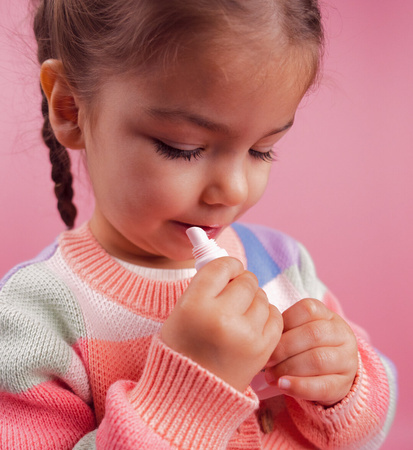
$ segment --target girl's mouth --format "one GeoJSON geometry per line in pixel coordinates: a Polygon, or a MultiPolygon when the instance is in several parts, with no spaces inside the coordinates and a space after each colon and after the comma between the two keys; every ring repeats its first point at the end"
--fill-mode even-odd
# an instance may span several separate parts
{"type": "Polygon", "coordinates": [[[221,225],[209,225],[193,224],[181,222],[175,222],[178,226],[182,227],[184,232],[186,233],[186,230],[191,227],[197,227],[201,228],[205,231],[208,236],[209,239],[214,239],[219,235],[223,228],[223,226],[221,225]]]}

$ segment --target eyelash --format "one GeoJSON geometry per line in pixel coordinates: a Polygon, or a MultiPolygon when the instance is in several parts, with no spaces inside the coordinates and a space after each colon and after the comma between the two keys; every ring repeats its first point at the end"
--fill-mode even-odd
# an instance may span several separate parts
{"type": "MultiPolygon", "coordinates": [[[[202,155],[203,148],[199,148],[192,150],[181,150],[174,147],[170,146],[159,140],[154,139],[154,143],[156,152],[170,160],[183,159],[189,162],[192,158],[195,160],[199,159],[202,155]]],[[[249,152],[252,157],[256,159],[271,163],[276,160],[276,155],[273,149],[267,152],[260,152],[250,148],[249,152]]]]}
{"type": "Polygon", "coordinates": [[[276,155],[274,150],[272,148],[270,151],[266,152],[260,152],[253,149],[249,150],[250,155],[257,159],[270,163],[274,161],[276,161],[276,155]]]}
{"type": "Polygon", "coordinates": [[[159,140],[154,139],[154,143],[156,152],[167,158],[172,160],[181,158],[189,162],[193,157],[195,160],[201,157],[202,148],[198,148],[193,150],[181,150],[174,147],[170,146],[159,140]]]}

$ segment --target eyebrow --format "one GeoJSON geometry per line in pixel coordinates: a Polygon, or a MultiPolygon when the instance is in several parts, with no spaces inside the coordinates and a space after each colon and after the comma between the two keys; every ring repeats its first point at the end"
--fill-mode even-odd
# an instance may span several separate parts
{"type": "MultiPolygon", "coordinates": [[[[215,132],[219,132],[225,134],[231,134],[230,128],[225,125],[214,122],[202,116],[178,109],[148,108],[147,113],[152,117],[165,119],[175,121],[183,120],[194,124],[198,126],[215,132]]],[[[274,129],[263,137],[268,137],[280,133],[292,127],[294,121],[293,117],[287,124],[279,128],[274,129]]]]}

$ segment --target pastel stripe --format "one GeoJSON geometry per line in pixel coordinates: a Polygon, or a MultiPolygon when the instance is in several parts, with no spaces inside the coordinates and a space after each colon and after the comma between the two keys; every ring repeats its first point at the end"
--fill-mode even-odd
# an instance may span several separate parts
{"type": "Polygon", "coordinates": [[[70,290],[78,300],[81,312],[84,319],[85,327],[85,331],[81,336],[93,339],[119,342],[149,336],[158,333],[162,323],[159,319],[157,321],[144,317],[139,317],[139,327],[136,327],[137,315],[129,309],[126,309],[101,293],[100,290],[95,291],[89,289],[87,283],[82,279],[71,277],[69,268],[59,249],[55,254],[52,259],[46,262],[46,266],[68,286],[70,290]],[[63,272],[60,267],[64,268],[63,272]]]}
{"type": "Polygon", "coordinates": [[[262,287],[266,293],[268,297],[269,302],[278,308],[281,313],[283,312],[295,303],[302,298],[301,293],[290,281],[284,274],[280,274],[277,278],[270,281],[262,287]]]}
{"type": "Polygon", "coordinates": [[[246,257],[248,262],[247,269],[252,272],[257,276],[259,284],[261,287],[267,284],[271,280],[281,273],[280,267],[275,263],[254,233],[245,225],[237,224],[233,224],[234,229],[240,237],[244,245],[246,257]]]}
{"type": "Polygon", "coordinates": [[[71,347],[77,340],[84,329],[82,325],[82,315],[71,291],[43,265],[33,264],[21,270],[13,276],[12,281],[4,286],[0,294],[2,300],[1,313],[1,323],[2,337],[4,344],[0,346],[0,378],[3,382],[2,388],[14,392],[21,392],[30,388],[57,375],[64,377],[66,372],[72,363],[73,352],[71,347]]]}
{"type": "Polygon", "coordinates": [[[377,351],[377,352],[384,367],[387,377],[389,381],[390,392],[389,405],[388,411],[383,429],[384,435],[387,435],[394,420],[396,412],[396,405],[398,396],[397,383],[397,370],[394,364],[388,358],[377,351]]]}
{"type": "Polygon", "coordinates": [[[24,450],[41,449],[49,450],[73,448],[80,438],[95,428],[95,421],[92,413],[85,403],[78,397],[70,392],[58,383],[49,381],[39,385],[18,395],[7,393],[2,396],[0,406],[1,429],[0,440],[0,449],[5,450],[24,450]],[[15,436],[19,437],[17,442],[15,436]],[[2,425],[7,422],[7,426],[2,425]]]}
{"type": "Polygon", "coordinates": [[[299,263],[300,255],[300,249],[295,240],[283,233],[261,225],[249,224],[244,224],[259,241],[268,253],[272,260],[276,263],[279,268],[283,271],[290,267],[299,263]]]}
{"type": "Polygon", "coordinates": [[[20,270],[28,266],[33,264],[42,262],[47,260],[53,255],[56,250],[58,245],[57,240],[43,250],[34,258],[25,262],[19,264],[10,270],[0,281],[0,290],[12,276],[20,270]]]}

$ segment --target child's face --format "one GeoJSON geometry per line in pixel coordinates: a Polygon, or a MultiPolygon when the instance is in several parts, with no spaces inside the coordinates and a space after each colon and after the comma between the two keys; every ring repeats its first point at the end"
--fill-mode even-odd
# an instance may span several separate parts
{"type": "Polygon", "coordinates": [[[297,86],[305,83],[286,66],[282,73],[264,60],[252,62],[248,71],[234,55],[219,67],[206,63],[180,64],[175,71],[163,76],[156,74],[152,76],[127,75],[111,78],[100,91],[93,128],[79,116],[84,135],[88,165],[97,205],[90,225],[98,240],[108,252],[123,259],[143,265],[166,267],[191,266],[191,245],[184,231],[191,226],[202,226],[213,239],[226,227],[236,220],[260,199],[266,186],[271,166],[266,159],[270,150],[290,127],[303,92],[297,86]]]}

